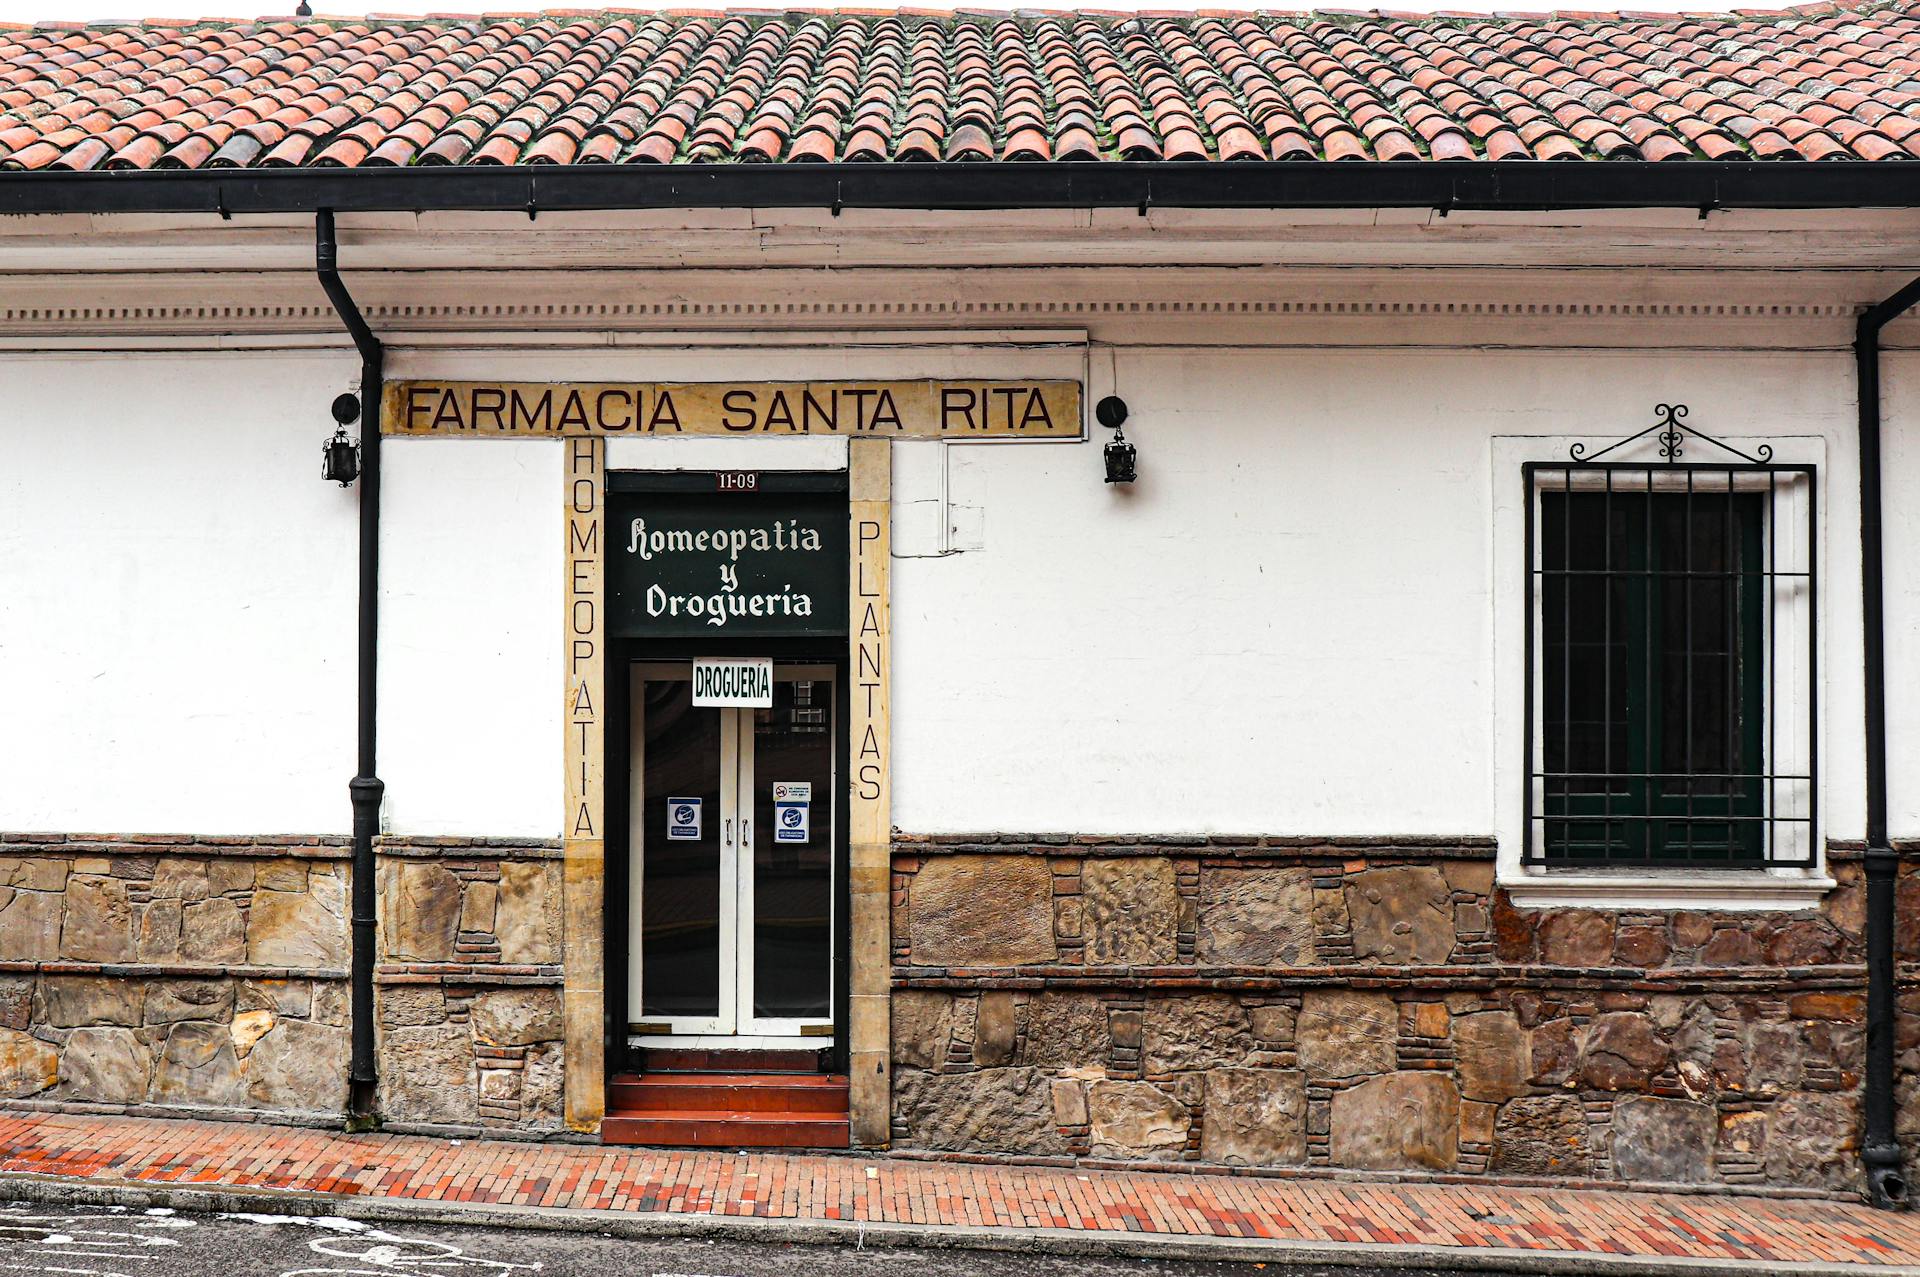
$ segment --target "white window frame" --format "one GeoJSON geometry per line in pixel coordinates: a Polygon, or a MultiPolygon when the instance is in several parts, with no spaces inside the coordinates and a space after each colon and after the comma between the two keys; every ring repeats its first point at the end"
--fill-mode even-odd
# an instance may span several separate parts
{"type": "MultiPolygon", "coordinates": [[[[1534,606],[1532,581],[1525,558],[1525,503],[1536,499],[1523,482],[1523,465],[1529,461],[1548,466],[1568,463],[1573,443],[1594,444],[1590,435],[1538,436],[1495,435],[1491,443],[1492,519],[1491,574],[1494,631],[1493,798],[1498,844],[1497,881],[1517,907],[1749,911],[1812,909],[1836,883],[1827,871],[1824,829],[1816,825],[1807,831],[1816,858],[1813,867],[1674,868],[1637,866],[1561,868],[1522,863],[1530,832],[1525,827],[1526,684],[1539,672],[1526,666],[1525,641],[1527,612],[1534,606]]],[[[1814,557],[1820,579],[1829,580],[1829,470],[1823,436],[1723,436],[1732,447],[1751,453],[1763,443],[1773,450],[1772,463],[1812,465],[1816,515],[1814,557]]],[[[1788,722],[1808,727],[1821,759],[1831,759],[1824,724],[1830,699],[1822,697],[1818,721],[1811,721],[1807,679],[1781,680],[1779,709],[1788,722]]],[[[1658,442],[1651,436],[1608,459],[1659,468],[1658,442]]],[[[1813,687],[1822,686],[1830,657],[1824,647],[1816,653],[1813,687]]],[[[1821,631],[1828,632],[1829,590],[1814,599],[1821,631]]],[[[1820,776],[1822,824],[1828,818],[1830,781],[1820,776]]],[[[1712,446],[1703,440],[1688,440],[1702,460],[1711,460],[1712,446]]],[[[1805,523],[1781,531],[1803,538],[1805,523]]]]}

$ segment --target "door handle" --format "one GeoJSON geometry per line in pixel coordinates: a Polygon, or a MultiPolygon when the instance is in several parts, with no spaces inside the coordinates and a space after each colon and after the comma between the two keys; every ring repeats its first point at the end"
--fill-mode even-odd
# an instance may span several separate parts
{"type": "Polygon", "coordinates": [[[723,820],[723,845],[729,847],[733,845],[732,829],[733,821],[730,817],[723,820]]]}
{"type": "Polygon", "coordinates": [[[742,846],[751,846],[751,822],[750,818],[742,817],[741,834],[742,846]]]}

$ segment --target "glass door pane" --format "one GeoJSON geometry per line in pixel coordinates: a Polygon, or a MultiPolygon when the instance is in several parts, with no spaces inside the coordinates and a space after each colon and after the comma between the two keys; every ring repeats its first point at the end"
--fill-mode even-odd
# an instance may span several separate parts
{"type": "Polygon", "coordinates": [[[723,927],[723,904],[733,876],[724,863],[722,793],[727,767],[723,766],[724,710],[692,707],[689,679],[636,679],[639,725],[634,762],[643,777],[636,835],[631,841],[640,850],[640,998],[642,1016],[715,1021],[723,1015],[723,947],[731,943],[730,927],[723,927]]]}
{"type": "Polygon", "coordinates": [[[743,935],[743,963],[751,965],[751,1016],[756,1020],[829,1020],[831,1016],[834,824],[834,689],[830,669],[776,670],[773,707],[749,711],[751,722],[750,758],[743,758],[743,780],[750,774],[752,811],[750,935],[743,935]]]}

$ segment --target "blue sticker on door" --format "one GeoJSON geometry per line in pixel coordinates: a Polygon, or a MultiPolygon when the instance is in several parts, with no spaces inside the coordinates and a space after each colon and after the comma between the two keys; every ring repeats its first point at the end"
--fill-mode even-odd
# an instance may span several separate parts
{"type": "Polygon", "coordinates": [[[669,841],[699,841],[702,836],[702,812],[703,800],[698,797],[669,797],[666,804],[667,812],[667,825],[666,836],[669,841]]]}
{"type": "Polygon", "coordinates": [[[775,810],[775,843],[807,843],[810,839],[810,803],[812,786],[810,782],[784,782],[773,785],[773,795],[775,810]]]}

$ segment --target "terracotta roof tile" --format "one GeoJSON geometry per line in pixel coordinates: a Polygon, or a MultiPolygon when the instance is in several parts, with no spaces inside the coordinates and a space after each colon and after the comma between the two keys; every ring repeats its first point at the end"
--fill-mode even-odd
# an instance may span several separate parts
{"type": "Polygon", "coordinates": [[[1920,0],[1848,0],[1762,14],[1560,13],[1504,16],[1336,11],[1291,15],[1216,10],[1142,13],[891,10],[562,11],[434,17],[0,26],[0,166],[8,169],[729,162],[1331,159],[1910,159],[1920,156],[1920,0]]]}

